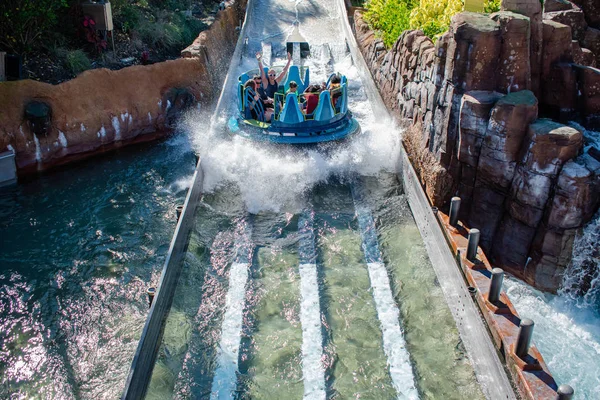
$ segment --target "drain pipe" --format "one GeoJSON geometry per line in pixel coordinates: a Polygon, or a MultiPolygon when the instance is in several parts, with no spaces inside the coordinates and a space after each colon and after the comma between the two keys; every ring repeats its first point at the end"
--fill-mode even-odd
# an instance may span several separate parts
{"type": "Polygon", "coordinates": [[[176,208],[176,212],[177,220],[179,220],[181,216],[183,209],[184,206],[182,205],[178,205],[176,208]]]}
{"type": "Polygon", "coordinates": [[[534,322],[530,319],[523,319],[520,324],[520,328],[515,352],[517,356],[523,360],[525,360],[525,358],[528,354],[534,327],[534,322]]]}
{"type": "Polygon", "coordinates": [[[459,212],[460,210],[461,198],[459,197],[453,197],[451,200],[450,210],[449,215],[449,222],[451,226],[456,227],[457,227],[459,218],[458,217],[459,212]]]}

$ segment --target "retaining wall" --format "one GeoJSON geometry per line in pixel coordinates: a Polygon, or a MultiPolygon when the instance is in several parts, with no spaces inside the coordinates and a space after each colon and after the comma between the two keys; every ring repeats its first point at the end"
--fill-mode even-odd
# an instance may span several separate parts
{"type": "Polygon", "coordinates": [[[226,74],[228,62],[235,48],[240,20],[244,17],[246,0],[229,0],[225,9],[219,12],[215,21],[207,31],[202,32],[194,43],[202,52],[182,51],[183,58],[144,66],[132,66],[115,71],[104,69],[87,70],[75,79],[56,85],[29,80],[0,83],[0,152],[11,148],[16,154],[16,162],[19,175],[47,169],[57,165],[73,161],[136,142],[152,140],[170,133],[179,114],[187,108],[210,104],[218,94],[226,74]]]}
{"type": "Polygon", "coordinates": [[[461,219],[482,233],[482,246],[494,264],[544,290],[557,290],[571,256],[573,240],[578,229],[591,219],[600,202],[600,152],[586,139],[584,127],[556,122],[578,115],[580,122],[592,126],[600,115],[600,70],[574,63],[572,56],[573,44],[570,27],[551,20],[543,20],[538,0],[521,0],[514,2],[521,13],[504,11],[489,15],[465,12],[454,16],[449,30],[434,43],[420,31],[405,31],[389,50],[363,20],[360,10],[354,13],[355,32],[358,43],[387,106],[395,117],[407,125],[403,139],[412,162],[433,204],[443,209],[453,195],[462,197],[461,219]],[[539,118],[541,111],[552,119],[539,118]]]}

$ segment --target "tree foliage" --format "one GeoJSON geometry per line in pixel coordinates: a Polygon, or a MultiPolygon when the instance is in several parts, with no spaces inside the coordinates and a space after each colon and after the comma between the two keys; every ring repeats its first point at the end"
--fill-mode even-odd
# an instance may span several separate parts
{"type": "Polygon", "coordinates": [[[55,26],[58,20],[59,13],[68,6],[68,0],[2,0],[0,3],[0,46],[9,51],[20,53],[30,51],[41,37],[55,26]]]}

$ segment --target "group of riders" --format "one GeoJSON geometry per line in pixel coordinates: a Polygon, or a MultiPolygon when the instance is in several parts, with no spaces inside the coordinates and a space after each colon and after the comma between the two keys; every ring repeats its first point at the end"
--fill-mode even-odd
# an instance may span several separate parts
{"type": "MultiPolygon", "coordinates": [[[[291,54],[288,53],[287,64],[279,74],[272,68],[265,74],[262,62],[262,56],[260,52],[256,52],[256,56],[258,63],[260,75],[256,74],[250,79],[245,82],[244,88],[251,88],[254,92],[253,100],[249,105],[253,119],[259,120],[259,114],[256,106],[259,101],[264,111],[264,122],[272,122],[275,100],[275,94],[278,92],[279,86],[286,76],[292,60],[291,54]]],[[[299,101],[302,112],[306,115],[312,115],[318,104],[319,100],[319,96],[322,91],[329,90],[334,107],[337,100],[341,94],[341,78],[336,74],[331,77],[328,84],[324,82],[319,85],[309,85],[302,94],[298,93],[298,86],[296,81],[290,81],[288,90],[285,94],[294,93],[299,101]]]]}

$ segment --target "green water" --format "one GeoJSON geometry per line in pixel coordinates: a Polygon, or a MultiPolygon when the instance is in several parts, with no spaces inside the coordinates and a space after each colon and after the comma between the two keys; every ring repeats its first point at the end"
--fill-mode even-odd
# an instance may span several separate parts
{"type": "MultiPolygon", "coordinates": [[[[324,353],[322,361],[328,399],[379,399],[396,397],[382,345],[382,335],[361,245],[361,238],[348,185],[334,183],[318,187],[308,195],[314,207],[318,273],[324,353]]],[[[424,245],[397,180],[391,175],[382,174],[379,179],[366,179],[363,183],[376,221],[381,250],[392,284],[392,291],[401,314],[401,321],[419,394],[423,399],[482,399],[483,395],[475,379],[473,370],[463,348],[454,322],[427,256],[424,245]]],[[[239,399],[300,399],[303,395],[302,356],[302,327],[300,319],[300,285],[298,247],[298,212],[282,212],[251,215],[253,255],[246,292],[237,384],[239,399]]],[[[190,250],[196,257],[186,257],[186,271],[182,274],[173,306],[174,314],[169,317],[148,398],[209,398],[214,373],[230,267],[235,227],[244,216],[237,207],[229,209],[237,194],[228,189],[207,199],[198,216],[190,250]]]]}

